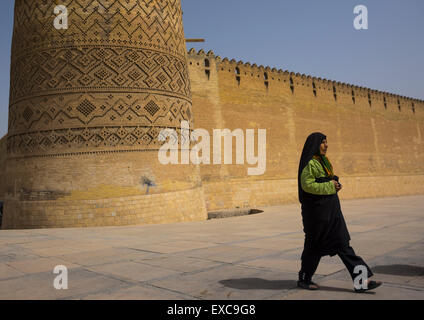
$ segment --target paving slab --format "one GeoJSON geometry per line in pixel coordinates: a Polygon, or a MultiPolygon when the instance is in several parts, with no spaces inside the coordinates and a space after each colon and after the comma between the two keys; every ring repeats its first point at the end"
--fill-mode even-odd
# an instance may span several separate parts
{"type": "Polygon", "coordinates": [[[46,272],[27,275],[17,278],[0,281],[0,299],[4,300],[19,299],[40,300],[51,299],[67,299],[73,296],[91,293],[103,292],[112,288],[120,287],[127,284],[125,282],[109,277],[103,276],[83,268],[77,268],[69,272],[68,283],[68,289],[59,290],[54,288],[54,280],[57,275],[52,272],[46,272]]]}
{"type": "Polygon", "coordinates": [[[287,250],[295,248],[303,247],[304,241],[300,239],[289,239],[280,236],[276,236],[276,237],[260,239],[256,239],[249,241],[242,242],[237,244],[237,246],[251,248],[257,248],[273,250],[287,250]]]}
{"type": "Polygon", "coordinates": [[[250,260],[244,262],[238,263],[238,265],[247,266],[272,270],[284,272],[290,272],[295,273],[299,271],[301,263],[299,259],[294,260],[286,259],[280,256],[276,256],[272,257],[262,258],[250,260]]]}
{"type": "Polygon", "coordinates": [[[374,256],[379,255],[383,255],[401,248],[405,248],[408,242],[401,241],[403,242],[391,241],[385,241],[381,240],[377,237],[373,240],[367,239],[363,239],[358,236],[351,240],[350,244],[353,249],[354,247],[355,253],[361,256],[365,254],[374,256]]]}
{"type": "Polygon", "coordinates": [[[110,248],[106,249],[92,251],[86,251],[62,255],[58,256],[65,261],[83,266],[92,266],[118,262],[123,261],[130,261],[135,259],[139,259],[148,257],[160,255],[160,254],[127,248],[110,248]]]}
{"type": "Polygon", "coordinates": [[[86,300],[188,300],[196,300],[196,298],[191,296],[165,289],[158,288],[151,286],[148,287],[139,285],[133,285],[126,287],[118,287],[92,294],[82,295],[74,297],[73,299],[86,300]]]}
{"type": "Polygon", "coordinates": [[[266,249],[260,248],[253,248],[245,247],[234,245],[225,245],[221,246],[216,246],[204,249],[198,249],[190,251],[178,253],[184,256],[201,258],[216,261],[231,263],[253,259],[261,256],[272,255],[278,252],[277,250],[266,249]]]}
{"type": "Polygon", "coordinates": [[[11,262],[8,262],[7,265],[25,274],[29,274],[46,272],[53,271],[56,266],[65,265],[69,269],[80,267],[80,266],[66,261],[59,258],[37,258],[39,259],[23,260],[11,262]]]}
{"type": "Polygon", "coordinates": [[[196,249],[203,248],[207,248],[215,246],[215,244],[204,242],[194,241],[196,242],[190,241],[168,241],[152,244],[142,244],[140,245],[134,244],[130,247],[154,252],[163,253],[170,253],[181,252],[196,249]]]}
{"type": "Polygon", "coordinates": [[[12,267],[5,263],[0,263],[0,280],[3,280],[11,278],[15,278],[20,277],[25,275],[25,273],[18,270],[12,267]]]}
{"type": "Polygon", "coordinates": [[[181,273],[185,273],[199,271],[219,266],[224,263],[219,262],[196,258],[181,256],[166,255],[162,255],[158,257],[142,257],[133,260],[139,262],[146,265],[177,271],[181,273]]]}
{"type": "Polygon", "coordinates": [[[171,270],[132,261],[127,261],[94,266],[86,267],[87,269],[95,272],[104,276],[111,276],[118,279],[124,280],[129,280],[133,282],[141,282],[161,278],[166,277],[170,275],[175,275],[179,273],[178,271],[171,270]]]}
{"type": "Polygon", "coordinates": [[[23,249],[16,245],[6,245],[0,247],[0,263],[9,263],[7,262],[26,260],[36,259],[40,258],[40,256],[35,254],[30,250],[23,249]]]}

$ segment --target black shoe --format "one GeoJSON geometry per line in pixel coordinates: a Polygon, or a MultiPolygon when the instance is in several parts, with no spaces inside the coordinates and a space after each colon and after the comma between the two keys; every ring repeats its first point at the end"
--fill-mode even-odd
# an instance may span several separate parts
{"type": "Polygon", "coordinates": [[[382,282],[380,281],[374,281],[372,280],[368,282],[367,289],[360,288],[362,289],[356,289],[355,287],[354,291],[357,293],[361,293],[365,292],[369,290],[372,290],[382,285],[382,282]]]}
{"type": "Polygon", "coordinates": [[[299,280],[297,283],[297,286],[304,289],[313,290],[318,290],[319,288],[319,286],[315,283],[312,281],[303,281],[299,280]]]}

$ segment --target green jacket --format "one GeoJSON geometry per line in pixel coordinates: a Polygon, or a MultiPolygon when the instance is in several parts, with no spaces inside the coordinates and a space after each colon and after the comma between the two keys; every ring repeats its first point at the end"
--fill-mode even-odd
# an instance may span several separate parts
{"type": "Polygon", "coordinates": [[[311,159],[307,165],[306,165],[301,174],[301,186],[304,191],[312,194],[319,195],[327,195],[336,194],[336,189],[333,182],[330,181],[322,183],[315,182],[315,178],[325,177],[326,175],[322,166],[319,161],[315,159],[311,159]]]}

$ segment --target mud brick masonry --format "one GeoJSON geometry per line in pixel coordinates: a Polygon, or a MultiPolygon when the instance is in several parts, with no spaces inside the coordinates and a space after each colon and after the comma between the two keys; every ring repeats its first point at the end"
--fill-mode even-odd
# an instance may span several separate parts
{"type": "Polygon", "coordinates": [[[124,1],[62,0],[69,12],[69,29],[59,31],[53,27],[55,1],[16,0],[11,67],[11,79],[8,134],[0,140],[0,200],[5,203],[2,228],[82,227],[205,220],[208,211],[284,204],[297,202],[297,177],[298,161],[305,139],[311,132],[320,131],[327,135],[330,149],[328,155],[345,188],[340,194],[341,199],[417,194],[424,194],[423,101],[338,82],[221,58],[212,52],[186,50],[180,0],[124,1]],[[182,120],[190,121],[190,128],[219,129],[267,129],[267,161],[265,175],[247,176],[248,165],[163,165],[158,162],[159,133],[164,127],[179,131],[182,120]]]}

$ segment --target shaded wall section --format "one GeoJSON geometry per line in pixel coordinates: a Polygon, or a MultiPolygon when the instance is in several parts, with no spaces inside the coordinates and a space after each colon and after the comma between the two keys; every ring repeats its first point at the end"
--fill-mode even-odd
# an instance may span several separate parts
{"type": "Polygon", "coordinates": [[[0,201],[4,201],[5,191],[5,172],[6,168],[7,148],[7,134],[0,139],[0,201]]]}

